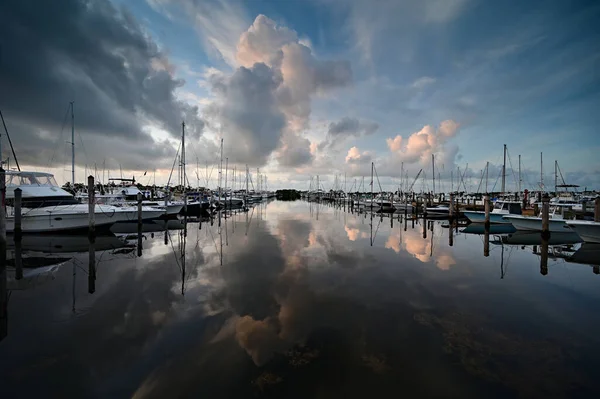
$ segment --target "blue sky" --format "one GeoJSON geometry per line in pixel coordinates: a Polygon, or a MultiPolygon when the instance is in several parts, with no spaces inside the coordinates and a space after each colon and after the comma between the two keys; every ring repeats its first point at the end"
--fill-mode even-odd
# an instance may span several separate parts
{"type": "MultiPolygon", "coordinates": [[[[130,13],[151,41],[157,44],[171,77],[185,82],[175,92],[178,99],[197,107],[204,124],[201,142],[190,151],[213,162],[217,158],[219,137],[225,137],[226,154],[236,166],[262,167],[271,177],[274,186],[305,185],[312,175],[320,174],[323,181],[333,181],[334,173],[357,177],[370,173],[370,161],[374,161],[386,183],[398,183],[400,164],[413,177],[421,167],[429,174],[431,153],[437,157],[442,179],[449,179],[449,170],[468,165],[476,176],[489,160],[497,170],[502,158],[502,144],[507,144],[515,169],[518,153],[522,155],[523,167],[532,186],[538,183],[540,151],[544,153],[545,180],[553,179],[553,162],[557,159],[568,182],[600,187],[600,134],[596,131],[600,123],[600,27],[600,3],[592,1],[524,1],[442,0],[415,1],[317,0],[274,1],[200,0],[112,0],[118,12],[130,13]],[[350,126],[334,134],[331,126],[350,126]]],[[[168,128],[150,123],[147,127],[156,143],[169,137],[168,128]]],[[[148,168],[139,161],[127,168],[140,171],[148,168]]]]}

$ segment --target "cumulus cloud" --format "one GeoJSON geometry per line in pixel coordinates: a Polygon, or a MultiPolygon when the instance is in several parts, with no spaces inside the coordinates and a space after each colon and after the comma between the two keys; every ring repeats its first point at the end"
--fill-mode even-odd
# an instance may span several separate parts
{"type": "MultiPolygon", "coordinates": [[[[0,91],[5,94],[0,101],[9,128],[13,133],[15,145],[24,164],[46,166],[55,147],[63,142],[59,136],[65,111],[70,101],[75,101],[75,113],[76,127],[87,147],[125,167],[150,168],[168,164],[175,152],[170,144],[156,141],[145,127],[152,126],[179,138],[181,121],[185,119],[190,136],[197,138],[201,135],[204,125],[197,108],[179,100],[175,92],[185,83],[173,76],[174,67],[128,11],[115,8],[110,1],[63,0],[48,2],[6,0],[0,3],[0,12],[4,21],[0,26],[0,47],[4,56],[0,65],[0,91]]],[[[78,164],[83,165],[84,157],[77,157],[78,164]]]]}
{"type": "Polygon", "coordinates": [[[457,134],[459,128],[459,124],[452,120],[447,120],[440,123],[437,129],[430,125],[426,125],[420,130],[411,134],[406,140],[400,135],[393,138],[387,138],[386,142],[390,151],[404,162],[408,164],[418,162],[425,164],[431,160],[431,154],[439,154],[443,156],[447,148],[447,142],[457,134]]]}
{"type": "Polygon", "coordinates": [[[355,146],[349,150],[345,159],[347,164],[364,164],[369,163],[373,160],[373,155],[368,151],[364,151],[362,152],[355,146]]]}
{"type": "MultiPolygon", "coordinates": [[[[236,61],[243,67],[249,68],[260,63],[265,65],[272,71],[273,79],[278,84],[272,90],[275,106],[285,117],[285,129],[272,130],[272,141],[279,145],[277,159],[282,166],[299,167],[312,161],[310,142],[302,136],[302,132],[309,126],[312,96],[324,93],[336,88],[347,86],[352,81],[352,73],[348,61],[325,61],[317,60],[309,47],[302,43],[295,31],[280,25],[263,15],[259,15],[251,26],[241,36],[237,45],[236,61]]],[[[254,107],[261,107],[262,103],[255,101],[254,107]]],[[[274,148],[269,148],[269,154],[273,152],[274,148]]]]}

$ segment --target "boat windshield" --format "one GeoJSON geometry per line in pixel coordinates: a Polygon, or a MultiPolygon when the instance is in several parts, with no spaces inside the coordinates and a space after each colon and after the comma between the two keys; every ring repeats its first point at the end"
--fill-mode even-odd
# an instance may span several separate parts
{"type": "Polygon", "coordinates": [[[499,201],[494,204],[494,209],[499,210],[503,208],[504,203],[499,201]]]}
{"type": "Polygon", "coordinates": [[[7,175],[7,187],[14,186],[20,186],[24,185],[35,186],[42,186],[59,187],[53,175],[42,175],[24,174],[16,175],[7,175]]]}

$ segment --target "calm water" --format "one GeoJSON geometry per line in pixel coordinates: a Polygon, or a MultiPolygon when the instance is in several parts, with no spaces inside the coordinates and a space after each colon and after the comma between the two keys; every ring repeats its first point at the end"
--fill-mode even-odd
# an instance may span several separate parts
{"type": "MultiPolygon", "coordinates": [[[[99,237],[95,245],[96,280],[89,279],[89,255],[86,237],[26,237],[23,241],[23,263],[39,267],[25,269],[23,280],[15,281],[15,269],[7,270],[9,291],[7,336],[0,342],[0,395],[4,397],[207,397],[295,397],[299,398],[400,397],[592,397],[600,393],[595,376],[600,365],[600,276],[590,263],[600,263],[600,248],[581,244],[550,246],[547,268],[541,264],[539,236],[490,236],[489,257],[484,257],[484,236],[452,231],[452,245],[444,222],[400,221],[395,218],[353,214],[322,205],[274,201],[219,222],[188,223],[186,231],[146,226],[139,256],[137,238],[99,237]]],[[[14,247],[10,244],[8,259],[14,263],[14,247]]],[[[183,227],[174,221],[169,228],[183,227]]]]}

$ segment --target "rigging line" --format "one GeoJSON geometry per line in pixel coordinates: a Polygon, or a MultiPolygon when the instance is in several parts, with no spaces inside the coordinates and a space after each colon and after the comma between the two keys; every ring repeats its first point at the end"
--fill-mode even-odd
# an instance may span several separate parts
{"type": "Polygon", "coordinates": [[[170,184],[170,182],[173,172],[175,164],[177,160],[178,155],[181,148],[181,143],[180,143],[175,157],[174,160],[171,171],[169,177],[166,187],[168,188],[170,184]]]}
{"type": "Polygon", "coordinates": [[[500,170],[498,175],[495,181],[491,191],[492,193],[495,192],[495,188],[502,174],[502,171],[500,170]]]}
{"type": "Polygon", "coordinates": [[[507,150],[507,154],[512,175],[515,182],[515,186],[518,187],[518,182],[516,174],[515,176],[515,171],[512,165],[512,163],[508,149],[507,150]]]}

